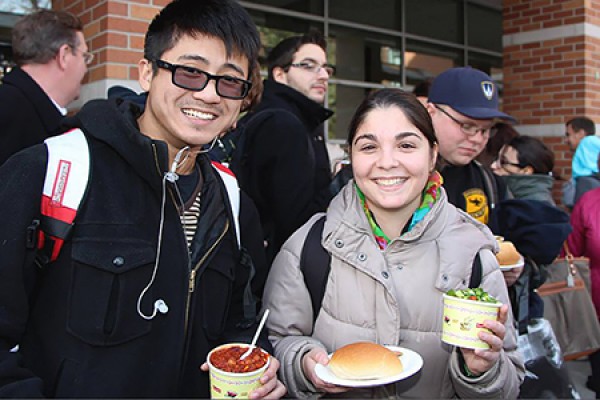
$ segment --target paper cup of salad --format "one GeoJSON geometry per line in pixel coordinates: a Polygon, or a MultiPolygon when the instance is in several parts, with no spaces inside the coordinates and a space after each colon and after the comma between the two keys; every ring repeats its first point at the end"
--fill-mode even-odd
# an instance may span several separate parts
{"type": "Polygon", "coordinates": [[[212,350],[208,355],[207,360],[209,368],[211,398],[215,399],[238,398],[249,398],[250,392],[255,389],[261,386],[260,379],[268,367],[270,360],[270,355],[265,351],[257,347],[244,360],[240,360],[241,355],[249,348],[249,344],[233,343],[220,346],[212,350]]]}
{"type": "Polygon", "coordinates": [[[488,349],[489,345],[478,338],[479,331],[490,331],[482,326],[485,320],[497,320],[498,316],[498,310],[502,304],[479,287],[474,289],[452,290],[443,295],[444,300],[443,317],[442,341],[449,344],[465,348],[476,349],[488,349]]]}

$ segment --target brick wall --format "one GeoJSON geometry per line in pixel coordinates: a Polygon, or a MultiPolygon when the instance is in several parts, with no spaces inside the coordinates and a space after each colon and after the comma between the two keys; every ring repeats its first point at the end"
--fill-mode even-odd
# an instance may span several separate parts
{"type": "Polygon", "coordinates": [[[75,109],[83,102],[92,98],[105,96],[107,88],[115,84],[120,84],[137,89],[136,84],[138,76],[137,63],[143,56],[144,36],[149,23],[156,13],[166,5],[171,0],[53,0],[53,8],[69,11],[79,16],[84,24],[84,34],[90,51],[94,53],[95,58],[84,81],[80,102],[74,104],[75,109]]]}
{"type": "Polygon", "coordinates": [[[564,123],[572,117],[585,115],[596,122],[600,122],[600,0],[503,0],[504,56],[503,72],[504,76],[504,110],[519,120],[518,132],[540,137],[554,152],[556,159],[556,171],[561,177],[569,178],[571,173],[570,165],[572,156],[564,140],[564,123]]]}

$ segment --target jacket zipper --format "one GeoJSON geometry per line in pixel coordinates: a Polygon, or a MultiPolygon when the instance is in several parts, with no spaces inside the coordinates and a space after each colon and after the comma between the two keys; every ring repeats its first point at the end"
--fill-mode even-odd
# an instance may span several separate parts
{"type": "MultiPolygon", "coordinates": [[[[195,290],[195,283],[197,272],[208,257],[222,240],[229,229],[230,225],[228,218],[223,230],[217,239],[195,266],[188,271],[190,272],[188,284],[188,290],[186,298],[184,328],[184,344],[187,343],[188,329],[191,298],[195,290]]],[[[153,142],[152,146],[158,175],[161,176],[161,170],[156,147],[153,142]]],[[[177,210],[178,210],[177,204],[171,189],[169,192],[171,199],[177,210]]],[[[189,252],[186,251],[189,267],[191,264],[191,260],[189,252]]],[[[184,232],[184,242],[186,243],[185,247],[187,250],[187,244],[184,232]]]]}
{"type": "Polygon", "coordinates": [[[197,272],[209,255],[213,252],[216,247],[222,240],[229,229],[229,220],[226,220],[226,223],[222,233],[220,235],[199,261],[194,268],[190,270],[190,273],[188,285],[188,292],[186,301],[184,329],[185,339],[187,342],[187,336],[189,320],[189,313],[191,298],[195,290],[195,283],[197,272]]]}

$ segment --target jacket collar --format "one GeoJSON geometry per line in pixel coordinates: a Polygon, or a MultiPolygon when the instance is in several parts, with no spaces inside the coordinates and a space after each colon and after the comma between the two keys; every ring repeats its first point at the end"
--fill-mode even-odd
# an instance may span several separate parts
{"type": "Polygon", "coordinates": [[[552,198],[552,191],[554,179],[551,175],[534,174],[532,175],[511,175],[501,176],[510,191],[517,198],[538,199],[546,199],[553,203],[552,198]]]}
{"type": "MultiPolygon", "coordinates": [[[[342,189],[341,193],[332,200],[326,226],[324,230],[327,231],[328,225],[332,230],[334,225],[345,225],[353,230],[372,234],[367,217],[364,212],[358,195],[354,187],[354,182],[353,180],[342,189]]],[[[433,224],[437,218],[446,219],[445,213],[449,212],[442,205],[447,202],[447,194],[442,186],[440,197],[434,204],[431,210],[410,231],[405,233],[399,238],[392,238],[391,244],[396,241],[409,242],[421,239],[430,240],[434,240],[444,228],[444,224],[433,224]]]]}
{"type": "Polygon", "coordinates": [[[311,132],[318,126],[332,116],[333,112],[314,101],[298,91],[286,85],[277,82],[273,80],[264,80],[264,88],[263,97],[259,106],[261,108],[283,108],[292,112],[300,118],[311,132]]]}
{"type": "Polygon", "coordinates": [[[140,132],[137,123],[137,119],[141,114],[140,108],[133,103],[119,99],[111,99],[109,100],[92,100],[85,104],[78,114],[64,122],[67,127],[79,127],[88,135],[108,145],[126,161],[136,173],[144,179],[156,190],[160,190],[163,175],[168,169],[168,154],[166,142],[151,139],[140,132]]]}
{"type": "Polygon", "coordinates": [[[434,243],[440,255],[439,278],[435,285],[441,288],[457,279],[462,279],[463,268],[470,268],[476,252],[483,248],[496,252],[498,245],[492,233],[486,226],[472,218],[467,214],[448,203],[446,193],[443,188],[439,199],[427,215],[408,232],[392,240],[385,251],[379,251],[355,190],[353,183],[348,183],[332,201],[328,209],[323,234],[323,246],[336,257],[359,268],[360,262],[356,260],[356,256],[366,252],[375,257],[365,264],[364,269],[377,279],[387,267],[378,254],[401,253],[411,242],[434,243]],[[457,260],[461,260],[461,266],[456,265],[457,260]],[[455,245],[460,237],[460,246],[455,245]],[[446,278],[455,276],[450,281],[446,278]],[[450,253],[452,257],[445,257],[450,253]]]}

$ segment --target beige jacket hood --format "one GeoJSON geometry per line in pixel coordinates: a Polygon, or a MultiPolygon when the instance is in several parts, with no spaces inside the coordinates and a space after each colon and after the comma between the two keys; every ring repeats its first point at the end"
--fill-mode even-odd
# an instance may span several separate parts
{"type": "Polygon", "coordinates": [[[525,371],[516,347],[516,335],[511,315],[508,320],[504,348],[499,363],[477,379],[464,376],[455,347],[441,342],[443,295],[447,290],[468,287],[473,261],[478,251],[482,260],[483,272],[481,287],[504,303],[509,303],[506,286],[493,252],[497,250],[497,243],[488,228],[448,203],[445,191],[426,216],[408,232],[393,240],[384,251],[379,250],[353,184],[349,183],[333,200],[327,213],[322,243],[331,255],[331,268],[321,309],[314,325],[311,301],[299,267],[299,257],[308,231],[319,216],[315,216],[288,240],[275,260],[265,288],[264,306],[272,311],[267,324],[277,357],[282,363],[280,376],[292,397],[315,396],[315,389],[301,371],[301,356],[318,345],[331,352],[344,345],[363,340],[406,347],[419,353],[424,358],[424,366],[418,374],[401,382],[374,389],[371,393],[352,391],[344,394],[349,397],[379,397],[396,396],[404,398],[516,398],[525,371]]]}

